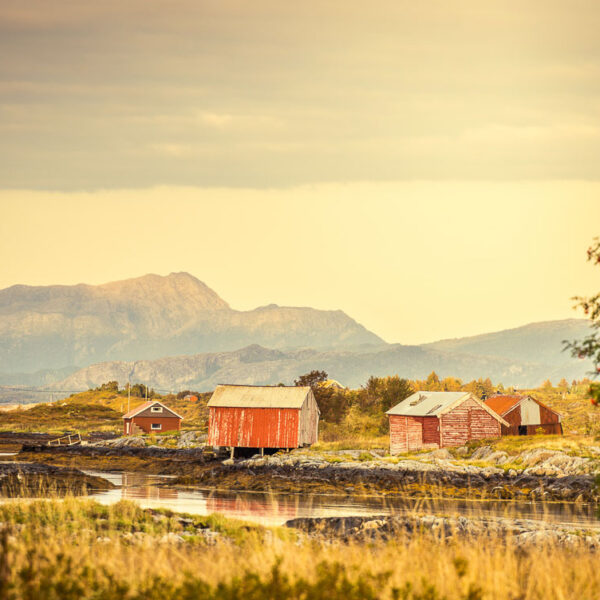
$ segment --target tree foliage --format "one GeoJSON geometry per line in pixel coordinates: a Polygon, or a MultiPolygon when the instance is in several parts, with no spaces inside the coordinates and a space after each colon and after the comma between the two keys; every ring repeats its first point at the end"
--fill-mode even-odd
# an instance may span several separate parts
{"type": "Polygon", "coordinates": [[[294,381],[295,386],[310,386],[314,391],[320,384],[324,382],[328,379],[328,374],[324,371],[314,370],[302,375],[300,375],[298,379],[294,381]]]}
{"type": "MultiPolygon", "coordinates": [[[[583,297],[577,296],[572,299],[576,301],[575,308],[580,308],[589,319],[592,332],[587,336],[580,340],[570,341],[565,341],[565,349],[570,350],[572,355],[582,359],[591,359],[593,364],[593,376],[597,377],[600,372],[600,292],[590,297],[583,297]]],[[[596,237],[587,251],[587,260],[595,265],[600,265],[600,237],[596,237]]],[[[600,384],[594,383],[590,385],[590,392],[597,404],[600,399],[600,384]]]]}
{"type": "MultiPolygon", "coordinates": [[[[156,393],[154,389],[148,388],[145,384],[141,383],[136,383],[130,386],[130,395],[133,397],[145,398],[146,396],[150,399],[160,397],[160,395],[156,393]]],[[[126,385],[121,391],[121,394],[128,395],[128,389],[126,385]]]]}
{"type": "Polygon", "coordinates": [[[96,391],[103,391],[117,393],[119,392],[118,382],[113,380],[102,384],[98,387],[97,386],[96,391]]]}

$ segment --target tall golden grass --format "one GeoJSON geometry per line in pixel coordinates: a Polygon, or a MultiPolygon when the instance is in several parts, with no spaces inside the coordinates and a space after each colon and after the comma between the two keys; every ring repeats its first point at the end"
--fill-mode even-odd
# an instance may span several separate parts
{"type": "Polygon", "coordinates": [[[426,531],[386,541],[350,542],[311,539],[284,528],[269,529],[228,520],[218,516],[205,517],[189,516],[190,521],[181,521],[177,515],[167,512],[147,511],[128,501],[105,507],[93,501],[68,498],[61,501],[10,501],[0,504],[0,600],[142,599],[181,600],[204,598],[235,599],[288,598],[342,600],[368,598],[419,600],[571,600],[600,599],[599,557],[588,550],[548,545],[521,549],[510,539],[490,536],[479,542],[458,537],[442,541],[426,531]],[[214,546],[197,532],[206,527],[221,534],[214,546]],[[168,532],[183,536],[184,542],[169,543],[164,539],[168,532]]]}

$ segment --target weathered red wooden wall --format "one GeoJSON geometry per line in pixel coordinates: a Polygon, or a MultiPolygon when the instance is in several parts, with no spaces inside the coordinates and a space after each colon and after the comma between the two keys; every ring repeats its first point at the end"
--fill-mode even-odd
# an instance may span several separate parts
{"type": "Polygon", "coordinates": [[[438,417],[421,417],[394,415],[389,415],[390,437],[390,452],[393,454],[428,448],[434,448],[439,447],[439,440],[438,417]]]}
{"type": "Polygon", "coordinates": [[[298,409],[258,408],[209,407],[209,424],[208,443],[213,446],[259,448],[298,448],[299,414],[298,409]]]}
{"type": "MultiPolygon", "coordinates": [[[[546,434],[563,434],[562,427],[560,423],[559,415],[548,409],[542,405],[539,405],[541,423],[538,425],[527,425],[527,435],[534,435],[540,432],[540,428],[546,434]]],[[[521,410],[518,404],[514,409],[505,414],[503,418],[510,423],[510,427],[502,426],[501,430],[503,435],[519,435],[519,427],[521,424],[521,410]]]]}
{"type": "Polygon", "coordinates": [[[542,425],[551,424],[559,424],[560,420],[559,415],[553,412],[540,404],[540,411],[541,423],[542,425]]]}
{"type": "Polygon", "coordinates": [[[521,423],[521,412],[520,405],[517,405],[516,407],[502,417],[511,425],[508,427],[501,425],[501,431],[502,435],[518,435],[519,433],[518,429],[521,423]]]}
{"type": "Polygon", "coordinates": [[[168,417],[158,415],[160,416],[146,417],[135,416],[131,419],[124,419],[124,430],[123,428],[124,435],[128,435],[127,428],[127,423],[128,421],[138,426],[146,433],[158,433],[166,431],[173,431],[180,430],[181,424],[181,419],[178,417],[168,417]],[[151,423],[160,423],[163,427],[159,430],[151,430],[151,423]]]}
{"type": "Polygon", "coordinates": [[[459,405],[449,412],[442,415],[440,421],[441,433],[440,437],[442,446],[459,446],[464,444],[471,439],[479,439],[500,437],[501,433],[501,425],[499,421],[482,408],[474,401],[469,399],[459,405]]]}

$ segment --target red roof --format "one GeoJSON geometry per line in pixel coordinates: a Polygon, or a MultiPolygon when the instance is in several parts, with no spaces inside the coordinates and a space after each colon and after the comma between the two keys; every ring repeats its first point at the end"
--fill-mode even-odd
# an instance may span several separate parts
{"type": "Polygon", "coordinates": [[[519,395],[496,395],[485,400],[485,404],[500,415],[503,415],[516,406],[524,397],[519,395]]]}
{"type": "Polygon", "coordinates": [[[155,401],[146,401],[139,405],[135,408],[124,414],[122,418],[130,418],[132,417],[155,404],[155,401]]]}
{"type": "Polygon", "coordinates": [[[485,400],[486,405],[502,416],[509,412],[513,408],[522,400],[525,398],[529,398],[545,409],[558,415],[561,416],[556,410],[552,409],[532,396],[510,395],[496,395],[485,400]]]}
{"type": "Polygon", "coordinates": [[[151,407],[151,406],[158,405],[162,407],[177,417],[183,420],[183,417],[160,402],[155,400],[156,401],[148,401],[144,402],[128,412],[121,417],[124,419],[134,418],[133,417],[151,407]]]}

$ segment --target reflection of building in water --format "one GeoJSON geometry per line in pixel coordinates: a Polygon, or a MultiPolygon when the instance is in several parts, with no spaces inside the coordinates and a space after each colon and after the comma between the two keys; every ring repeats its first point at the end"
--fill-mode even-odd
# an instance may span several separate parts
{"type": "Polygon", "coordinates": [[[128,473],[123,473],[121,498],[132,499],[146,499],[175,500],[179,497],[176,489],[170,488],[148,483],[149,479],[146,474],[128,473]]]}
{"type": "Polygon", "coordinates": [[[216,512],[224,514],[241,513],[267,517],[283,517],[290,519],[299,516],[301,509],[300,503],[298,497],[273,497],[266,495],[256,495],[255,497],[241,496],[230,497],[216,496],[209,496],[206,501],[206,506],[209,513],[216,512]]]}

